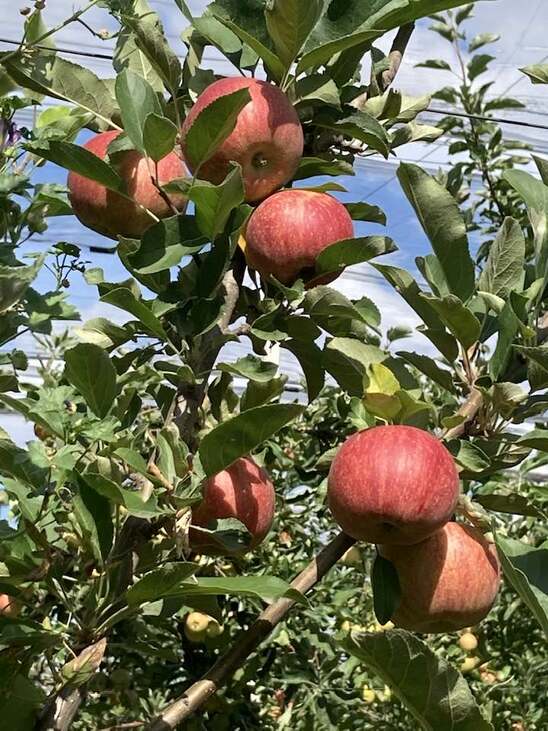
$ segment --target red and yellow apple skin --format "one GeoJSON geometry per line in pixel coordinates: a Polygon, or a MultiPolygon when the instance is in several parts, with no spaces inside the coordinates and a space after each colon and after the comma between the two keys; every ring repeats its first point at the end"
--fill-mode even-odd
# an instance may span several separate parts
{"type": "Polygon", "coordinates": [[[328,502],[332,515],[343,531],[356,539],[378,544],[393,544],[410,545],[420,542],[440,528],[450,519],[455,509],[459,493],[459,478],[453,458],[441,442],[427,432],[411,426],[400,425],[377,426],[355,434],[348,438],[338,451],[331,466],[328,482],[328,502]]]}
{"type": "Polygon", "coordinates": [[[240,112],[235,128],[214,153],[199,169],[199,177],[215,184],[221,183],[229,171],[231,162],[239,163],[242,168],[246,201],[253,202],[262,200],[293,178],[303,154],[304,138],[302,128],[297,113],[286,95],[277,87],[267,82],[248,78],[239,77],[222,79],[213,83],[202,92],[186,119],[182,128],[183,149],[186,161],[191,171],[195,172],[189,151],[185,150],[185,139],[188,131],[197,117],[206,107],[219,98],[245,88],[250,92],[251,100],[240,112]]]}
{"type": "Polygon", "coordinates": [[[490,611],[495,601],[500,583],[500,566],[495,546],[487,541],[480,531],[470,526],[450,521],[444,527],[422,542],[412,546],[379,546],[380,554],[392,562],[398,575],[401,591],[401,600],[392,618],[397,627],[422,633],[438,633],[453,632],[479,623],[490,611]]]}
{"type": "MultiPolygon", "coordinates": [[[[248,265],[265,277],[272,275],[284,284],[290,284],[302,275],[306,278],[314,275],[314,267],[318,255],[331,244],[354,236],[353,222],[346,208],[336,199],[326,193],[297,189],[278,191],[266,200],[252,213],[245,231],[245,252],[248,265]]],[[[337,275],[328,275],[315,280],[315,284],[334,280],[337,275]]]]}
{"type": "Polygon", "coordinates": [[[270,529],[273,521],[275,508],[275,492],[273,484],[265,470],[249,457],[243,457],[238,459],[230,466],[207,480],[203,489],[203,500],[192,509],[192,521],[190,532],[190,543],[193,549],[201,553],[216,555],[228,553],[211,535],[195,529],[192,526],[207,528],[212,521],[222,519],[235,518],[245,525],[251,536],[248,550],[253,550],[263,541],[270,529]]]}
{"type": "MultiPolygon", "coordinates": [[[[68,177],[69,198],[75,215],[83,225],[105,236],[115,239],[119,236],[131,238],[140,238],[146,229],[154,224],[154,219],[138,206],[144,206],[160,219],[172,216],[175,213],[158,191],[151,179],[149,165],[154,166],[154,162],[148,161],[139,151],[129,150],[120,154],[116,162],[116,168],[121,178],[125,181],[128,194],[133,201],[109,190],[97,182],[71,171],[68,177]]],[[[172,152],[158,162],[158,176],[160,184],[166,184],[175,179],[185,177],[187,173],[184,163],[176,153],[172,152]]],[[[106,157],[108,145],[121,133],[116,130],[97,134],[84,144],[84,148],[93,153],[102,160],[106,157]]],[[[188,200],[182,195],[170,195],[173,204],[179,212],[185,212],[188,200]]]]}
{"type": "Polygon", "coordinates": [[[20,610],[20,606],[18,601],[6,594],[0,594],[0,616],[12,617],[13,618],[18,616],[20,610]]]}

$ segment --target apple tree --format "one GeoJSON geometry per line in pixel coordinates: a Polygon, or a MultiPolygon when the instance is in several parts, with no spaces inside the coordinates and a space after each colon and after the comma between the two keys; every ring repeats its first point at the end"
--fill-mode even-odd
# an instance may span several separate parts
{"type": "MultiPolygon", "coordinates": [[[[479,640],[469,629],[489,616],[504,576],[502,625],[516,606],[527,611],[531,643],[548,628],[545,537],[546,497],[540,488],[522,489],[530,470],[546,462],[548,435],[541,418],[547,403],[546,289],[548,274],[546,163],[537,161],[541,179],[517,169],[504,173],[512,204],[501,220],[476,261],[467,236],[475,215],[490,216],[492,200],[463,214],[459,183],[432,176],[417,165],[399,164],[398,180],[432,248],[416,262],[425,284],[389,259],[399,246],[388,236],[369,234],[372,224],[386,224],[384,211],[366,201],[342,202],[336,197],[362,157],[396,155],[403,144],[436,140],[445,130],[416,122],[431,98],[412,99],[392,88],[417,19],[453,9],[451,36],[460,52],[458,27],[471,11],[461,0],[375,1],[215,0],[196,18],[183,0],[177,0],[186,54],[179,59],[147,0],[92,0],[54,28],[45,27],[42,0],[27,15],[20,45],[1,54],[0,185],[0,402],[34,425],[35,439],[22,448],[5,429],[0,432],[0,473],[12,520],[1,523],[0,706],[4,723],[17,729],[120,728],[322,728],[379,726],[379,710],[359,708],[348,687],[381,677],[383,700],[398,696],[388,727],[474,730],[497,728],[491,701],[467,684],[453,646],[472,652],[479,640]],[[368,263],[415,314],[430,356],[400,347],[403,330],[383,332],[380,308],[367,294],[352,301],[331,285],[349,266],[368,263]],[[117,22],[112,79],[104,79],[55,50],[55,33],[98,7],[117,22]],[[50,217],[73,214],[88,228],[110,238],[128,277],[121,282],[88,263],[78,242],[40,243],[50,217]],[[80,319],[66,292],[81,274],[103,305],[118,309],[121,317],[88,319],[60,336],[52,322],[80,319]],[[31,332],[46,353],[39,383],[25,376],[29,359],[16,340],[31,332]],[[299,364],[305,387],[296,398],[276,360],[278,349],[299,364]],[[47,163],[68,170],[67,186],[35,183],[33,171],[47,163]],[[212,47],[233,66],[233,76],[222,78],[206,67],[205,50],[212,47]],[[19,128],[18,110],[35,109],[33,128],[19,128]],[[383,54],[376,42],[394,30],[391,51],[383,54]],[[321,689],[294,703],[309,683],[321,689]],[[282,680],[270,694],[269,670],[282,680]],[[506,471],[521,475],[518,489],[506,471]],[[215,696],[230,682],[231,695],[215,696]],[[326,626],[318,628],[315,603],[326,626]]],[[[373,706],[381,696],[364,687],[362,701],[373,706]]],[[[462,99],[470,100],[470,74],[463,78],[462,99]]]]}

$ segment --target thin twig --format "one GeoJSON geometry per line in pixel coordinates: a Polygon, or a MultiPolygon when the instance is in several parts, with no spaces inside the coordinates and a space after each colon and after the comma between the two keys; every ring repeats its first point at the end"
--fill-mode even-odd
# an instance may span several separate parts
{"type": "MultiPolygon", "coordinates": [[[[252,626],[241,634],[229,651],[218,660],[208,673],[195,683],[179,698],[167,707],[160,717],[146,727],[146,731],[168,731],[177,727],[180,723],[191,715],[230,678],[252,652],[258,647],[280,621],[284,619],[294,605],[296,600],[290,597],[284,597],[279,599],[262,612],[252,626]]],[[[304,594],[316,585],[330,569],[356,541],[343,533],[339,533],[308,565],[295,579],[291,584],[291,588],[304,594]]]]}

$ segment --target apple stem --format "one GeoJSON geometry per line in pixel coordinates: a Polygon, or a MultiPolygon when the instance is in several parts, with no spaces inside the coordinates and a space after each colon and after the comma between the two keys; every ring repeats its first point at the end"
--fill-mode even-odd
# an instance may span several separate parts
{"type": "MultiPolygon", "coordinates": [[[[180,723],[191,715],[209,698],[219,690],[248,657],[286,616],[298,600],[286,596],[279,599],[264,610],[250,628],[240,634],[233,645],[202,678],[193,684],[186,692],[167,707],[164,712],[146,727],[146,731],[166,731],[176,728],[180,723]]],[[[293,581],[290,587],[304,595],[312,589],[355,542],[353,538],[343,533],[339,533],[306,567],[293,581]]]]}

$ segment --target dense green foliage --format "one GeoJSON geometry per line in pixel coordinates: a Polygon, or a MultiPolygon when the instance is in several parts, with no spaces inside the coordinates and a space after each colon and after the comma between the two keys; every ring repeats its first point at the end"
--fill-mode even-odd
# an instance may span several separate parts
{"type": "MultiPolygon", "coordinates": [[[[435,16],[436,30],[462,50],[461,26],[472,9],[459,0],[280,2],[217,0],[193,20],[183,0],[175,1],[190,25],[182,34],[188,53],[181,63],[167,42],[159,20],[143,0],[100,0],[74,13],[67,26],[96,4],[120,23],[114,60],[115,84],[61,57],[41,19],[42,2],[28,16],[20,49],[1,54],[0,167],[0,404],[34,424],[36,438],[22,449],[0,429],[0,475],[11,520],[0,523],[0,589],[22,607],[19,616],[0,615],[0,719],[10,729],[52,728],[45,713],[67,693],[86,694],[72,728],[99,729],[134,722],[143,727],[194,680],[248,627],[265,602],[286,595],[292,578],[337,532],[324,502],[327,471],[336,448],[350,432],[382,423],[413,424],[445,437],[470,502],[458,511],[495,534],[506,581],[494,613],[478,628],[477,668],[458,674],[465,657],[454,634],[426,639],[376,626],[369,575],[375,547],[360,546],[361,566],[337,565],[228,682],[184,727],[191,729],[406,729],[417,723],[427,728],[541,730],[547,721],[542,693],[546,672],[541,632],[548,629],[546,573],[546,488],[530,474],[548,461],[548,432],[541,418],[548,403],[547,291],[548,273],[548,176],[545,161],[536,160],[541,179],[515,168],[521,158],[502,154],[514,147],[493,123],[444,122],[471,160],[456,165],[449,177],[431,175],[416,165],[400,164],[397,177],[433,249],[416,263],[426,282],[422,290],[411,274],[378,258],[396,251],[397,243],[384,236],[365,236],[334,243],[319,256],[312,276],[338,275],[346,266],[369,262],[416,313],[430,356],[405,349],[406,330],[384,331],[378,305],[366,296],[352,301],[332,287],[298,280],[289,286],[247,274],[245,258],[237,243],[249,213],[239,165],[218,186],[200,179],[200,172],[161,190],[164,196],[183,191],[195,205],[191,212],[153,222],[140,240],[120,237],[115,250],[129,277],[113,283],[106,272],[88,267],[79,245],[62,241],[48,248],[40,239],[50,217],[71,214],[63,186],[34,184],[33,169],[49,162],[88,177],[127,197],[116,156],[135,149],[156,160],[179,143],[178,128],[200,92],[215,79],[202,65],[204,49],[213,45],[243,74],[256,71],[282,87],[297,109],[305,137],[305,153],[292,184],[318,189],[318,176],[333,177],[319,190],[345,191],[338,179],[352,173],[357,155],[389,155],[404,143],[437,139],[443,131],[414,121],[431,99],[411,99],[389,88],[398,68],[373,45],[386,32],[398,28],[397,45],[419,18],[459,7],[450,16],[435,16]],[[240,558],[205,558],[189,548],[190,507],[200,499],[203,480],[250,452],[273,474],[278,500],[275,524],[265,544],[240,558]],[[65,293],[81,272],[99,300],[124,312],[123,324],[97,317],[59,336],[54,322],[80,319],[65,293]],[[104,162],[74,143],[80,131],[112,128],[124,129],[104,162]],[[276,343],[296,357],[304,374],[299,401],[269,355],[276,343]],[[16,339],[30,331],[48,353],[36,379],[27,378],[28,359],[16,339]],[[215,618],[211,635],[194,642],[184,623],[193,609],[215,618]],[[226,363],[223,346],[240,339],[254,352],[226,363]],[[478,166],[486,189],[479,198],[462,190],[478,166]],[[34,128],[18,130],[17,111],[36,107],[34,128]],[[470,254],[469,231],[482,237],[478,261],[470,254]],[[363,84],[361,64],[372,58],[371,78],[363,84]],[[45,271],[51,275],[43,292],[35,283],[45,271]],[[60,103],[41,111],[44,96],[60,103]]],[[[185,144],[195,164],[208,159],[233,129],[247,94],[237,93],[217,99],[194,123],[185,144]]],[[[439,96],[483,116],[512,103],[485,101],[487,89],[471,87],[489,61],[471,57],[460,88],[439,96]]],[[[212,530],[227,547],[248,537],[241,522],[220,520],[212,530]]],[[[385,223],[383,211],[363,201],[346,205],[355,222],[385,223]]],[[[470,53],[493,38],[471,41],[470,53]]]]}

